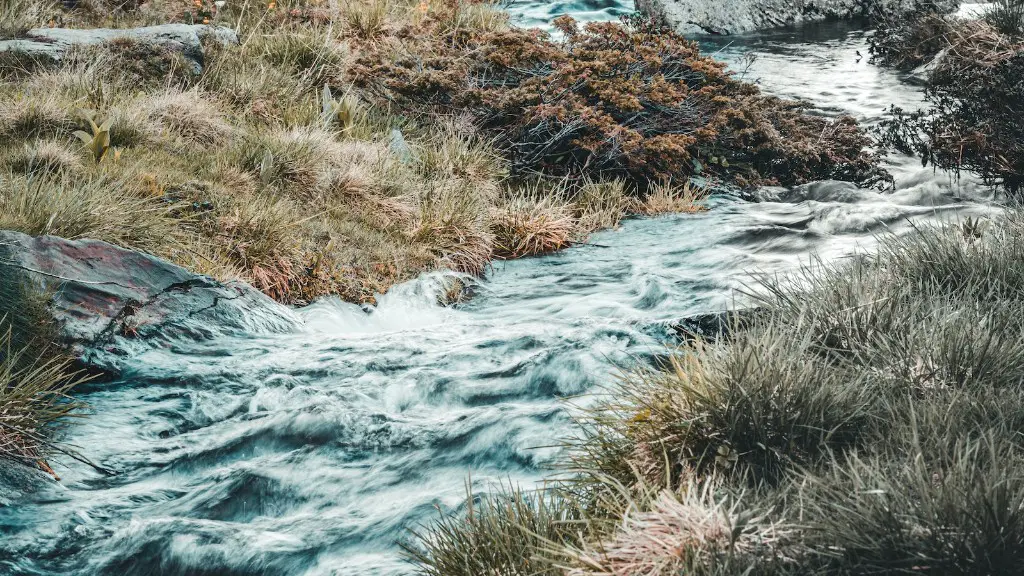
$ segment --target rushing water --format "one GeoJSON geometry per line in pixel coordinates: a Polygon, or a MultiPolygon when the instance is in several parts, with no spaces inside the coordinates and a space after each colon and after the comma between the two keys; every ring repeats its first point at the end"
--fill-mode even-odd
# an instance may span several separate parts
{"type": "MultiPolygon", "coordinates": [[[[718,196],[705,214],[626,221],[620,229],[594,235],[591,244],[546,257],[496,264],[471,301],[457,309],[437,306],[438,274],[393,289],[373,311],[328,299],[296,313],[305,321],[303,329],[285,336],[250,336],[150,350],[129,362],[121,382],[91,386],[83,396],[96,415],[75,424],[70,434],[87,457],[121,473],[109,479],[73,462],[62,468],[63,482],[45,484],[0,505],[0,574],[406,574],[412,569],[400,559],[395,543],[411,528],[462,502],[468,474],[479,489],[493,482],[533,483],[557,455],[556,440],[572,431],[560,398],[584,393],[607,381],[615,369],[657,352],[666,338],[665,323],[691,314],[724,308],[753,272],[790,271],[815,253],[829,259],[871,248],[877,234],[953,213],[978,214],[993,210],[986,191],[970,180],[958,184],[908,158],[889,158],[898,189],[889,194],[837,182],[762,191],[763,203],[718,196]]],[[[706,47],[772,93],[807,99],[827,113],[850,113],[871,124],[891,102],[911,108],[920,103],[919,90],[856,56],[867,52],[864,31],[844,25],[821,25],[707,43],[706,47]]],[[[527,24],[545,21],[561,10],[600,18],[626,11],[619,4],[512,5],[527,24]]]]}

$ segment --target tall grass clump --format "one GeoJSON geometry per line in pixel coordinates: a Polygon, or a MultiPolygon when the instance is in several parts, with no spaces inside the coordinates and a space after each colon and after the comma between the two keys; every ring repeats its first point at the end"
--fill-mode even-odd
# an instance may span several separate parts
{"type": "Polygon", "coordinates": [[[803,545],[809,551],[805,562],[819,573],[898,573],[975,575],[1016,573],[1024,560],[1024,476],[1019,444],[988,436],[973,438],[965,435],[946,447],[942,455],[924,454],[898,462],[887,462],[884,456],[852,457],[837,462],[822,474],[808,478],[799,490],[804,523],[803,545]]]}
{"type": "Polygon", "coordinates": [[[727,474],[754,482],[778,483],[794,467],[809,466],[834,451],[842,451],[863,441],[872,424],[873,389],[869,381],[853,372],[848,372],[813,357],[811,334],[798,329],[798,338],[780,322],[736,335],[730,342],[683,351],[671,357],[664,369],[639,371],[626,376],[611,401],[593,408],[573,456],[575,467],[627,483],[638,477],[650,485],[677,486],[693,474],[727,474]]]}
{"type": "Polygon", "coordinates": [[[61,429],[84,407],[72,398],[70,392],[88,379],[73,368],[71,358],[58,347],[58,330],[47,312],[45,297],[34,292],[23,280],[22,271],[9,264],[5,248],[0,244],[0,465],[7,465],[4,461],[12,461],[43,470],[55,476],[45,459],[57,452],[69,452],[60,443],[61,429]]]}
{"type": "Polygon", "coordinates": [[[54,235],[71,239],[90,238],[102,240],[125,247],[160,253],[173,244],[179,235],[178,220],[165,202],[159,199],[142,197],[133,194],[129,178],[103,176],[92,178],[60,174],[54,176],[37,174],[27,177],[0,174],[0,229],[14,230],[32,235],[54,235]]]}
{"type": "Polygon", "coordinates": [[[1009,37],[1018,38],[1024,35],[1024,3],[1020,0],[998,0],[984,13],[984,20],[1001,33],[1009,37]]]}
{"type": "Polygon", "coordinates": [[[58,449],[56,434],[67,423],[67,419],[82,407],[69,396],[71,390],[83,380],[72,372],[70,360],[58,357],[48,358],[30,357],[27,349],[18,349],[13,346],[10,325],[3,321],[0,330],[0,460],[12,460],[53,473],[44,459],[58,449]]]}
{"type": "Polygon", "coordinates": [[[570,205],[558,199],[556,195],[540,196],[534,191],[512,192],[511,197],[504,199],[491,215],[491,230],[495,237],[494,246],[494,257],[507,259],[549,253],[567,247],[572,243],[576,228],[576,222],[570,205]]]}
{"type": "Polygon", "coordinates": [[[566,561],[560,547],[580,546],[588,528],[582,520],[578,506],[555,491],[525,491],[515,488],[504,488],[497,493],[469,494],[464,509],[455,514],[445,515],[437,522],[414,534],[414,539],[404,545],[408,556],[421,566],[420,573],[426,576],[473,576],[483,574],[501,574],[511,576],[552,576],[563,573],[558,566],[566,561]]]}

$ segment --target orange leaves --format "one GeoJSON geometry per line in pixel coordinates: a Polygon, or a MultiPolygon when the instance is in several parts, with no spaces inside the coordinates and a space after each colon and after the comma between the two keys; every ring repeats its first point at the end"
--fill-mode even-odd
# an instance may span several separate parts
{"type": "Polygon", "coordinates": [[[696,43],[640,19],[629,19],[622,23],[592,23],[582,26],[564,15],[552,23],[563,37],[557,41],[540,32],[522,30],[445,32],[432,13],[414,27],[402,32],[409,55],[395,60],[391,52],[369,53],[353,69],[356,82],[377,91],[384,100],[429,113],[470,113],[483,129],[492,133],[510,160],[513,174],[545,174],[573,179],[621,177],[644,189],[652,181],[670,178],[682,180],[701,169],[703,176],[718,176],[748,183],[767,181],[795,182],[865,171],[878,162],[862,150],[867,141],[859,130],[836,133],[826,154],[809,155],[806,148],[816,146],[825,120],[805,113],[793,103],[759,95],[757,87],[734,80],[721,63],[701,54],[696,43]],[[704,162],[711,157],[726,159],[725,163],[704,162]]]}

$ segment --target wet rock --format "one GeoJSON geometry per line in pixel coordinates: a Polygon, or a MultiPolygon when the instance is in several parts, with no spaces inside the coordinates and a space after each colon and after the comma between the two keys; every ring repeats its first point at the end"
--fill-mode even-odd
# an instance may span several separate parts
{"type": "Polygon", "coordinates": [[[238,44],[238,37],[232,29],[218,26],[178,24],[166,24],[157,26],[127,29],[85,29],[39,28],[30,30],[21,38],[0,41],[0,52],[11,51],[34,57],[59,61],[67,50],[75,46],[96,45],[119,39],[129,39],[136,42],[157,46],[180,52],[192,64],[194,72],[200,73],[203,65],[203,41],[211,41],[223,45],[238,44]]]}
{"type": "Polygon", "coordinates": [[[19,282],[30,292],[44,295],[48,303],[48,312],[56,322],[63,342],[86,364],[104,371],[116,372],[117,358],[154,345],[165,345],[184,339],[205,339],[243,333],[283,332],[294,328],[298,321],[288,308],[275,302],[247,284],[239,282],[220,283],[208,277],[193,274],[182,268],[151,256],[94,240],[70,240],[49,236],[33,237],[10,231],[0,231],[0,282],[19,282]]]}
{"type": "Polygon", "coordinates": [[[735,332],[751,325],[760,311],[756,308],[742,310],[715,312],[695,315],[670,324],[670,329],[684,342],[692,342],[699,340],[706,342],[714,342],[735,332]]]}
{"type": "MultiPolygon", "coordinates": [[[[637,10],[683,34],[706,34],[729,35],[785,26],[803,22],[830,19],[848,19],[867,16],[876,10],[892,10],[911,9],[918,0],[724,0],[717,2],[709,2],[705,0],[635,0],[637,10]]],[[[957,9],[960,3],[949,0],[935,0],[937,10],[949,12],[957,9]]]]}

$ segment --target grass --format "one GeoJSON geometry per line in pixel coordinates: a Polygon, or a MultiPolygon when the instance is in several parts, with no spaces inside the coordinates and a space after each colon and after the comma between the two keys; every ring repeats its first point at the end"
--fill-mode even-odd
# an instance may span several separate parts
{"type": "Polygon", "coordinates": [[[72,368],[72,359],[59,348],[57,328],[47,314],[45,296],[35,293],[23,283],[20,272],[6,264],[5,249],[0,245],[0,461],[12,461],[43,470],[57,477],[45,459],[57,452],[68,452],[60,445],[61,433],[69,418],[79,413],[83,406],[69,396],[75,387],[88,379],[72,368]]]}
{"type": "Polygon", "coordinates": [[[420,562],[424,576],[449,576],[459,574],[502,574],[512,576],[551,576],[562,573],[558,566],[566,559],[557,547],[580,544],[588,526],[581,522],[580,510],[571,500],[561,497],[555,492],[524,492],[512,487],[492,494],[469,495],[462,515],[445,517],[421,534],[414,534],[418,539],[404,544],[409,557],[420,562]]]}
{"type": "MultiPolygon", "coordinates": [[[[580,433],[568,441],[565,469],[547,490],[575,502],[587,531],[581,543],[516,543],[515,554],[562,558],[558,574],[668,575],[673,574],[858,574],[881,573],[974,574],[1012,573],[1017,569],[1024,530],[1024,452],[1024,295],[1019,288],[1024,270],[1024,212],[1014,208],[993,219],[952,222],[885,239],[879,252],[838,264],[812,264],[792,278],[765,278],[750,289],[748,303],[760,309],[729,335],[714,342],[694,341],[675,351],[663,365],[630,371],[580,418],[580,433]]],[[[445,532],[427,531],[423,538],[448,538],[448,557],[459,554],[465,519],[459,515],[445,517],[445,532]]],[[[436,564],[436,557],[428,553],[416,556],[427,574],[436,564]]],[[[494,564],[471,571],[452,569],[445,574],[489,573],[494,564]]]]}
{"type": "MultiPolygon", "coordinates": [[[[0,82],[0,96],[16,104],[0,110],[0,226],[27,232],[99,238],[156,255],[222,279],[240,278],[284,302],[301,304],[330,293],[355,302],[373,302],[377,294],[428,269],[445,267],[481,275],[491,260],[561,249],[585,237],[590,231],[614,225],[633,208],[624,182],[592,183],[571,194],[556,180],[533,182],[537,203],[508,202],[524,185],[509,178],[506,156],[466,118],[425,115],[384,105],[348,82],[348,66],[368,45],[394,41],[400,29],[429,13],[434,22],[447,22],[444,34],[505,30],[506,16],[490,4],[432,5],[356,0],[333,7],[288,1],[275,8],[250,0],[221,7],[215,20],[239,25],[240,47],[208,46],[202,75],[193,75],[176,54],[125,41],[71,52],[59,66],[39,63],[11,70],[0,82]],[[72,134],[79,129],[91,134],[88,118],[110,121],[109,149],[99,161],[72,134]]],[[[143,10],[94,2],[71,12],[56,8],[65,26],[128,26],[182,18],[189,6],[161,2],[143,10]]],[[[26,7],[20,26],[48,24],[50,4],[18,0],[26,7]]]]}
{"type": "Polygon", "coordinates": [[[984,20],[994,27],[998,31],[1006,36],[1019,38],[1024,35],[1024,3],[1020,0],[998,0],[985,12],[984,20]]]}

